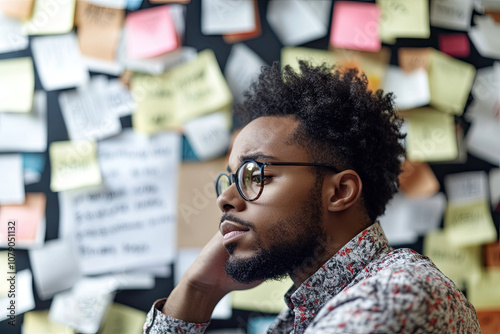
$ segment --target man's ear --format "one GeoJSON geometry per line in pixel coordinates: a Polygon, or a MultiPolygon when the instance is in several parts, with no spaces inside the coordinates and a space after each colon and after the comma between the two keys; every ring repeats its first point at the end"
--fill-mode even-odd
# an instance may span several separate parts
{"type": "Polygon", "coordinates": [[[358,174],[353,170],[345,170],[339,173],[334,174],[325,178],[328,196],[328,200],[327,207],[329,211],[336,212],[346,210],[358,202],[361,196],[362,190],[362,181],[358,174]]]}

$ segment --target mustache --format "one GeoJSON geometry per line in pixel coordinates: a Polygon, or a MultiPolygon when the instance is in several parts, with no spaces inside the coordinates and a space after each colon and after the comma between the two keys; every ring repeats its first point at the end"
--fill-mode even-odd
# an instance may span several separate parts
{"type": "Polygon", "coordinates": [[[254,224],[249,221],[238,218],[228,213],[224,213],[221,218],[220,221],[219,225],[226,220],[235,222],[241,225],[250,228],[248,229],[253,229],[254,224]]]}

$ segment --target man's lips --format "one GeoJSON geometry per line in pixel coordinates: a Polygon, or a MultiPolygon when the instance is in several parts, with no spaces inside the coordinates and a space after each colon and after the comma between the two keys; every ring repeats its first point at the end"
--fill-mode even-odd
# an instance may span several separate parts
{"type": "Polygon", "coordinates": [[[232,239],[248,231],[248,227],[232,222],[228,221],[223,221],[220,225],[220,231],[223,236],[224,240],[224,242],[227,242],[232,239]]]}

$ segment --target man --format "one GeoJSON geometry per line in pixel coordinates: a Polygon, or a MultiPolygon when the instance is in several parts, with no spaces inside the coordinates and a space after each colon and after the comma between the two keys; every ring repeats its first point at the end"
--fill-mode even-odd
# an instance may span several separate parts
{"type": "Polygon", "coordinates": [[[373,93],[367,89],[367,78],[353,69],[335,70],[325,65],[316,67],[301,61],[299,74],[288,67],[281,71],[278,64],[263,69],[257,82],[252,85],[239,112],[250,122],[244,127],[235,140],[229,159],[228,174],[221,174],[216,182],[218,205],[222,212],[220,230],[206,246],[168,298],[157,301],[148,315],[144,328],[146,333],[204,333],[216,303],[230,291],[254,287],[266,279],[274,279],[289,275],[295,284],[285,296],[287,306],[269,329],[270,333],[480,333],[475,310],[453,283],[437,269],[429,259],[409,249],[395,250],[389,247],[377,218],[384,213],[386,204],[397,190],[401,161],[404,150],[401,144],[400,121],[394,112],[392,97],[379,91],[373,93]]]}

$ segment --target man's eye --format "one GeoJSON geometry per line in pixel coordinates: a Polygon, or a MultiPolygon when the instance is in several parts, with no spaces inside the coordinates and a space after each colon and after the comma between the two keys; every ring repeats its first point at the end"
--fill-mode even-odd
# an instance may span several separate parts
{"type": "Polygon", "coordinates": [[[252,183],[254,183],[258,185],[260,185],[262,181],[262,178],[260,174],[255,174],[253,175],[252,176],[252,183]]]}

